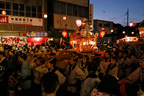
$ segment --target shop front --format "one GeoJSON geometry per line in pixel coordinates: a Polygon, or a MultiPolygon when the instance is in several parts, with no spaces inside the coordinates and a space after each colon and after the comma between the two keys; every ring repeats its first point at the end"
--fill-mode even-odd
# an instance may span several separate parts
{"type": "Polygon", "coordinates": [[[48,34],[45,32],[31,31],[27,31],[27,44],[30,45],[34,46],[39,45],[41,45],[43,42],[46,46],[48,40],[48,36],[47,38],[48,34]]]}

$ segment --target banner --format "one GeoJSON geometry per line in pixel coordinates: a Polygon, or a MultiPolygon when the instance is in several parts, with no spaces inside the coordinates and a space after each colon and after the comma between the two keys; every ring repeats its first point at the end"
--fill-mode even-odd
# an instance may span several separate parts
{"type": "Polygon", "coordinates": [[[47,37],[48,35],[49,34],[45,32],[33,31],[27,31],[27,37],[47,37]]]}
{"type": "Polygon", "coordinates": [[[24,36],[0,36],[0,44],[19,44],[17,43],[23,44],[27,43],[27,38],[24,36]]]}
{"type": "Polygon", "coordinates": [[[0,15],[0,23],[12,24],[25,25],[38,26],[43,26],[43,19],[37,18],[21,17],[22,16],[6,16],[0,15]]]}

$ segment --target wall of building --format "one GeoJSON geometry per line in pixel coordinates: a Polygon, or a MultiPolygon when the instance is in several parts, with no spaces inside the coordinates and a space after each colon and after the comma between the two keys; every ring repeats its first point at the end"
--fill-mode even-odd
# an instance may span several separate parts
{"type": "Polygon", "coordinates": [[[89,0],[57,0],[60,1],[65,2],[78,5],[88,7],[88,6],[89,2],[88,4],[89,0]]]}
{"type": "Polygon", "coordinates": [[[106,21],[100,20],[94,20],[94,30],[97,34],[98,33],[102,30],[103,27],[106,33],[107,34],[111,34],[111,30],[114,30],[113,26],[113,22],[106,21]],[[100,25],[101,25],[101,26],[100,27],[100,25]]]}
{"type": "Polygon", "coordinates": [[[83,20],[85,18],[80,18],[72,16],[68,16],[56,14],[54,14],[54,28],[59,29],[65,29],[65,26],[67,30],[77,30],[76,20],[79,19],[83,20]],[[63,17],[66,17],[66,20],[63,20],[63,17]],[[67,25],[67,26],[64,25],[68,24],[67,25]]]}
{"type": "MultiPolygon", "coordinates": [[[[12,24],[4,24],[0,23],[0,35],[3,36],[22,36],[26,35],[26,31],[45,31],[46,29],[46,25],[44,29],[43,26],[34,26],[28,25],[22,24],[24,25],[12,24]]],[[[11,12],[10,15],[7,13],[8,16],[14,16],[13,13],[13,11],[21,12],[20,11],[18,8],[18,10],[14,10],[12,9],[13,7],[13,3],[22,4],[24,4],[25,8],[24,6],[24,10],[27,10],[26,9],[26,5],[35,6],[41,6],[43,7],[41,8],[44,9],[45,9],[45,10],[43,10],[41,11],[43,12],[38,15],[41,15],[40,19],[44,18],[42,17],[42,13],[47,12],[46,11],[46,10],[44,7],[45,7],[47,6],[42,6],[44,4],[43,3],[42,1],[44,0],[1,0],[0,1],[4,1],[6,5],[6,2],[11,2],[11,9],[6,9],[6,7],[4,8],[0,8],[0,15],[3,15],[1,14],[1,10],[3,10],[3,9],[7,11],[10,11],[11,12]]],[[[37,17],[27,17],[25,12],[24,14],[24,16],[20,16],[20,14],[21,13],[18,13],[19,15],[14,15],[17,16],[21,17],[34,18],[39,18],[37,17]]],[[[44,20],[44,25],[46,22],[46,20],[44,20]]],[[[35,7],[37,8],[39,7],[35,7]]],[[[22,11],[24,12],[26,11],[24,11],[22,11]]],[[[37,14],[39,13],[35,13],[37,14]]],[[[46,0],[44,1],[45,2],[46,0]]]]}

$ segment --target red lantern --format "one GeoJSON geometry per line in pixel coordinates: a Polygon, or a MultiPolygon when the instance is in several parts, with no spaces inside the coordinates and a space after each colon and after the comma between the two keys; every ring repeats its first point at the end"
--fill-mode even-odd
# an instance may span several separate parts
{"type": "Polygon", "coordinates": [[[66,30],[63,30],[62,33],[63,37],[66,38],[67,38],[68,35],[66,30]]]}
{"type": "Polygon", "coordinates": [[[130,22],[130,27],[133,27],[133,22],[130,22]]]}
{"type": "Polygon", "coordinates": [[[2,15],[6,15],[6,11],[3,10],[2,13],[2,15]]]}
{"type": "Polygon", "coordinates": [[[99,36],[101,38],[103,38],[105,34],[105,30],[101,30],[99,36]]]}

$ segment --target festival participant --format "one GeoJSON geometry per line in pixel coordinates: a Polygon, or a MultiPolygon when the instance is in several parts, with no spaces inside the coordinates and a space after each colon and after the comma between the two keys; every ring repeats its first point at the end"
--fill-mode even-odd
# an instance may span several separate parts
{"type": "Polygon", "coordinates": [[[5,56],[4,57],[4,52],[0,52],[0,96],[7,96],[8,82],[8,76],[9,74],[8,71],[9,73],[8,62],[5,56]]]}
{"type": "Polygon", "coordinates": [[[57,74],[52,72],[49,72],[47,73],[43,76],[41,82],[42,80],[42,85],[44,92],[44,96],[56,96],[56,93],[59,88],[59,80],[57,74]]]}
{"type": "Polygon", "coordinates": [[[110,75],[108,75],[104,76],[104,77],[98,85],[98,87],[93,89],[90,96],[119,96],[118,93],[119,92],[118,89],[118,81],[115,77],[110,75]]]}
{"type": "Polygon", "coordinates": [[[87,55],[84,55],[82,59],[82,61],[80,67],[81,69],[85,74],[86,77],[88,75],[87,66],[88,68],[89,58],[87,55]]]}
{"type": "Polygon", "coordinates": [[[30,95],[31,87],[31,71],[30,71],[28,63],[26,62],[27,56],[26,54],[23,54],[19,57],[21,58],[19,58],[22,63],[21,72],[22,83],[23,95],[25,96],[29,96],[30,95]]]}
{"type": "Polygon", "coordinates": [[[130,47],[126,50],[128,50],[128,58],[132,61],[131,68],[132,66],[131,71],[132,72],[137,69],[138,65],[138,60],[134,55],[134,49],[131,47],[130,47]]]}
{"type": "Polygon", "coordinates": [[[138,58],[141,59],[139,58],[144,58],[144,47],[142,45],[139,49],[139,51],[138,58]]]}
{"type": "Polygon", "coordinates": [[[98,84],[100,83],[100,79],[98,77],[98,69],[97,71],[98,67],[97,69],[98,65],[95,63],[97,62],[90,62],[88,65],[88,73],[89,73],[85,80],[82,82],[81,87],[80,96],[90,96],[90,94],[93,88],[97,88],[98,84]]]}
{"type": "Polygon", "coordinates": [[[111,62],[108,66],[106,70],[105,76],[106,75],[111,75],[117,77],[118,71],[118,65],[116,63],[116,59],[115,58],[111,58],[111,62]]]}
{"type": "Polygon", "coordinates": [[[74,56],[76,57],[71,58],[70,62],[70,66],[69,64],[68,67],[66,69],[66,74],[68,78],[68,81],[67,90],[69,93],[68,92],[69,96],[73,95],[71,96],[75,96],[76,95],[77,87],[78,80],[80,80],[84,78],[84,73],[83,72],[76,64],[78,60],[78,56],[74,56]]]}
{"type": "Polygon", "coordinates": [[[10,50],[9,53],[9,62],[10,60],[9,65],[10,71],[16,71],[18,68],[17,69],[18,65],[18,56],[16,55],[14,50],[10,50]]]}
{"type": "Polygon", "coordinates": [[[132,63],[128,57],[127,58],[128,51],[126,50],[124,50],[123,55],[124,56],[120,59],[119,59],[117,63],[118,63],[118,75],[119,79],[121,79],[127,77],[130,73],[131,69],[131,65],[132,63]]]}
{"type": "Polygon", "coordinates": [[[136,83],[141,83],[144,79],[144,59],[142,58],[143,59],[139,59],[139,66],[141,67],[139,67],[132,73],[125,78],[120,81],[123,81],[127,80],[127,82],[131,84],[136,83]]]}
{"type": "Polygon", "coordinates": [[[102,57],[102,61],[100,63],[100,72],[104,74],[102,75],[104,75],[108,66],[111,62],[111,56],[110,51],[106,51],[103,58],[102,57]]]}

